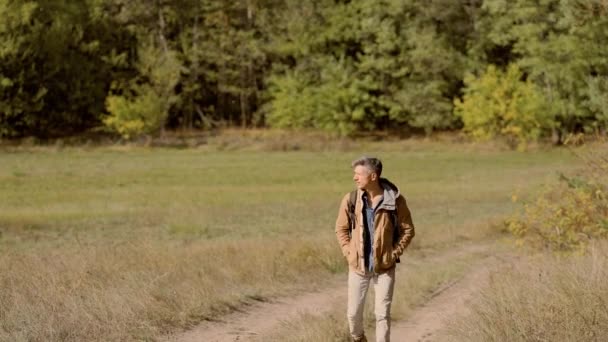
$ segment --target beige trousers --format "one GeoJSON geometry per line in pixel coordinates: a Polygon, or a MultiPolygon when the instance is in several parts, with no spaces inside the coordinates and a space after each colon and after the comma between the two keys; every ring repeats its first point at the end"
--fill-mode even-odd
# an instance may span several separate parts
{"type": "Polygon", "coordinates": [[[351,270],[349,271],[348,284],[348,301],[347,316],[349,325],[350,333],[354,340],[359,340],[364,334],[363,323],[363,316],[365,300],[369,288],[370,282],[374,285],[375,298],[376,342],[390,342],[390,312],[395,280],[395,267],[388,272],[380,274],[371,274],[361,275],[351,270]]]}

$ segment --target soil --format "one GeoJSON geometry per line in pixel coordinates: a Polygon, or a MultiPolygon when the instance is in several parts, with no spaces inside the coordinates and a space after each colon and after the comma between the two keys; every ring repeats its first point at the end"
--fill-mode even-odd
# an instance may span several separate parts
{"type": "Polygon", "coordinates": [[[497,257],[489,257],[476,265],[462,278],[446,285],[435,291],[431,299],[422,306],[418,308],[404,321],[393,322],[391,329],[391,340],[398,342],[436,342],[448,340],[440,332],[447,326],[450,321],[456,317],[461,317],[469,313],[468,304],[487,283],[490,275],[502,262],[497,257]]]}
{"type": "Polygon", "coordinates": [[[288,297],[270,302],[260,302],[249,307],[245,310],[227,315],[216,321],[202,323],[193,329],[178,335],[170,336],[167,341],[174,342],[221,342],[244,341],[263,341],[263,336],[272,332],[284,322],[294,319],[302,314],[319,315],[326,313],[336,306],[346,302],[346,293],[345,288],[346,278],[334,281],[326,288],[321,291],[307,293],[294,297],[288,297]]]}

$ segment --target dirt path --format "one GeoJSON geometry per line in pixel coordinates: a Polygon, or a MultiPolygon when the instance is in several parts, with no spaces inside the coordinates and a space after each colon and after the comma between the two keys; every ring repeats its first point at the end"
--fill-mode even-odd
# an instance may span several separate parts
{"type": "Polygon", "coordinates": [[[495,256],[491,256],[472,268],[463,278],[446,285],[436,291],[430,300],[414,312],[407,321],[394,322],[391,328],[392,341],[399,342],[436,342],[446,340],[437,334],[445,327],[449,320],[457,316],[466,315],[468,312],[466,304],[472,300],[477,292],[486,284],[492,271],[504,262],[499,259],[495,256]]]}
{"type": "MultiPolygon", "coordinates": [[[[281,327],[282,323],[297,319],[303,314],[316,315],[322,315],[346,304],[346,281],[345,276],[334,281],[322,291],[306,293],[299,296],[282,298],[272,302],[255,304],[237,312],[221,317],[218,321],[202,323],[193,329],[182,333],[167,337],[166,342],[222,342],[245,341],[264,341],[263,337],[281,327]]],[[[464,304],[469,300],[480,287],[488,276],[493,265],[497,263],[496,257],[488,257],[462,279],[437,290],[431,300],[415,311],[408,321],[398,322],[393,322],[392,333],[392,342],[420,342],[435,341],[434,334],[444,326],[446,318],[463,313],[464,304]]],[[[488,245],[471,245],[464,248],[458,248],[440,254],[430,255],[422,258],[439,261],[447,259],[488,250],[488,245]]]]}
{"type": "Polygon", "coordinates": [[[242,312],[238,312],[222,317],[220,322],[204,322],[193,329],[182,334],[171,336],[166,340],[170,342],[222,342],[245,341],[263,341],[261,337],[272,332],[284,322],[295,319],[302,314],[321,315],[328,312],[337,305],[346,302],[345,278],[332,283],[321,292],[313,292],[290,298],[283,298],[273,302],[256,304],[242,312]]]}

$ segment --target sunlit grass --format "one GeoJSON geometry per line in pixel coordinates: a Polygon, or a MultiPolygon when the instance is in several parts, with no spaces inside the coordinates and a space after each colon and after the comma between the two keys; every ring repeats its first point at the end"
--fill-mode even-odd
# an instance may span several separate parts
{"type": "MultiPolygon", "coordinates": [[[[288,153],[246,152],[207,153],[195,150],[157,150],[137,149],[126,151],[98,150],[86,151],[74,149],[50,154],[43,151],[4,154],[0,156],[0,191],[3,197],[0,208],[0,225],[6,234],[28,228],[86,231],[111,230],[118,236],[131,233],[138,234],[140,229],[162,237],[180,232],[189,233],[205,238],[298,235],[331,231],[339,198],[352,188],[349,162],[364,152],[334,153],[292,152],[288,153]]],[[[415,222],[429,233],[439,229],[441,235],[450,226],[463,226],[472,221],[477,222],[510,212],[513,207],[509,200],[512,192],[518,189],[524,193],[553,177],[555,171],[569,167],[570,155],[562,150],[521,154],[509,152],[459,153],[452,150],[445,152],[420,150],[400,153],[392,151],[379,154],[385,162],[385,176],[400,185],[412,210],[415,222]]],[[[416,243],[424,243],[425,238],[419,238],[416,243]]]]}
{"type": "Polygon", "coordinates": [[[89,340],[110,341],[136,338],[150,339],[238,307],[249,298],[265,298],[320,286],[330,277],[346,270],[333,233],[339,199],[352,188],[350,161],[362,154],[377,151],[385,165],[385,176],[402,187],[418,230],[412,249],[431,248],[464,240],[481,240],[496,233],[493,224],[512,210],[511,195],[515,190],[525,195],[544,182],[553,180],[555,171],[573,167],[571,156],[562,149],[521,153],[455,147],[421,143],[417,145],[369,145],[344,152],[273,152],[251,151],[218,152],[201,149],[93,148],[39,149],[17,149],[0,153],[0,340],[50,340],[80,341],[85,335],[89,340]]]}
{"type": "Polygon", "coordinates": [[[468,316],[454,317],[443,335],[445,340],[454,341],[603,341],[608,334],[608,307],[606,301],[608,294],[608,254],[605,249],[608,245],[604,242],[595,244],[588,255],[567,257],[551,255],[547,253],[521,259],[493,275],[471,304],[471,312],[468,316]]]}

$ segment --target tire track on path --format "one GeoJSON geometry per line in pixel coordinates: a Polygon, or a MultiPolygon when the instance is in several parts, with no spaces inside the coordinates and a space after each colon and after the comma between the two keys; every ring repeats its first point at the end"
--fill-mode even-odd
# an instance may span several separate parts
{"type": "Polygon", "coordinates": [[[222,342],[245,341],[261,341],[261,337],[271,333],[283,322],[295,319],[303,314],[316,315],[323,315],[336,306],[346,301],[345,277],[337,278],[321,291],[305,293],[294,297],[285,297],[269,302],[262,302],[254,304],[244,311],[232,313],[222,317],[216,322],[203,322],[191,330],[168,337],[166,342],[222,342]]]}
{"type": "Polygon", "coordinates": [[[494,255],[488,257],[476,265],[459,280],[450,283],[434,292],[431,299],[412,313],[407,320],[393,322],[391,329],[391,340],[397,342],[432,342],[447,341],[446,337],[439,334],[454,317],[460,317],[469,313],[468,304],[482,288],[488,284],[492,273],[507,262],[499,256],[494,255]]]}
{"type": "MultiPolygon", "coordinates": [[[[213,321],[205,321],[190,330],[173,334],[166,337],[162,342],[223,342],[246,341],[263,341],[264,337],[281,328],[284,323],[299,319],[303,315],[321,316],[343,306],[346,311],[347,291],[347,273],[336,277],[324,289],[313,292],[308,292],[290,297],[283,297],[267,302],[261,302],[253,304],[233,313],[222,316],[213,321]]],[[[391,334],[393,342],[430,341],[436,330],[443,326],[443,321],[437,319],[438,312],[456,312],[475,288],[470,285],[478,282],[490,271],[486,268],[481,267],[466,275],[462,280],[455,283],[451,283],[436,291],[431,300],[421,307],[416,309],[410,318],[404,322],[394,321],[391,334]]],[[[454,247],[441,253],[433,252],[417,251],[418,256],[422,260],[431,260],[436,263],[448,259],[476,253],[483,253],[489,250],[491,245],[483,243],[454,247]]]]}

